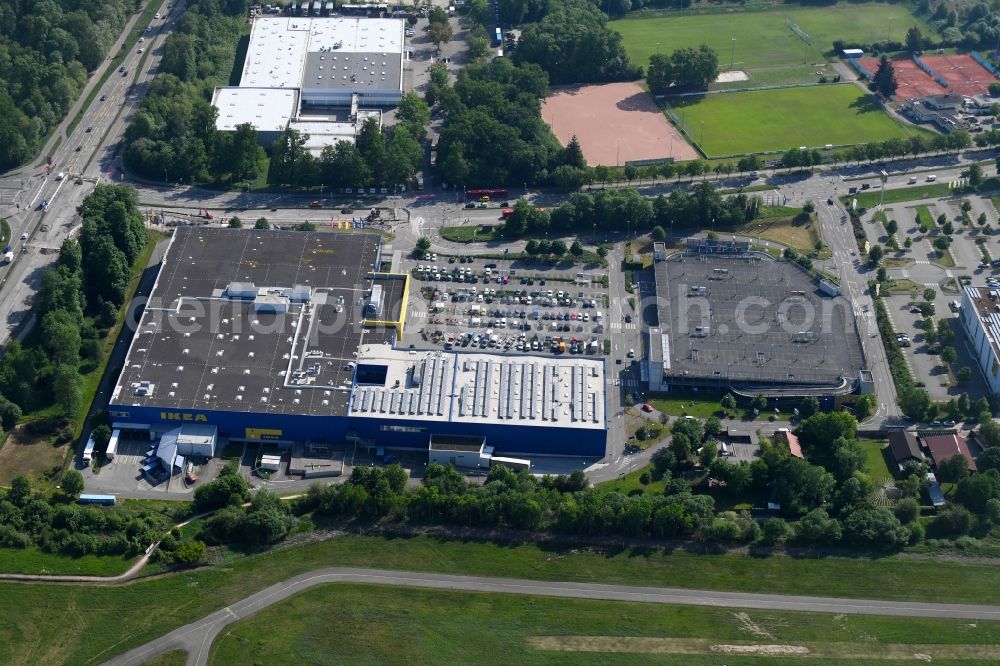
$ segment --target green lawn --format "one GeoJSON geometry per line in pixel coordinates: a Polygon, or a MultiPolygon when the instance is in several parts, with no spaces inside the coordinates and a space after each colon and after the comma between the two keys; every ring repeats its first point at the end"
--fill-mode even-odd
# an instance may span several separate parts
{"type": "Polygon", "coordinates": [[[143,663],[143,666],[184,666],[187,662],[188,653],[184,650],[171,650],[143,663]]]}
{"type": "MultiPolygon", "coordinates": [[[[118,587],[0,583],[0,607],[17,610],[0,615],[0,636],[4,643],[6,664],[76,664],[101,662],[234,602],[270,584],[314,568],[335,565],[519,577],[546,580],[574,580],[643,585],[827,595],[981,603],[995,603],[1000,567],[984,564],[905,557],[877,557],[763,558],[740,554],[705,555],[643,547],[600,550],[573,545],[502,543],[450,540],[434,537],[389,537],[340,536],[327,541],[284,547],[251,557],[229,555],[217,565],[185,573],[157,577],[118,587]]],[[[374,624],[363,629],[332,632],[340,635],[372,631],[374,624]]]]}
{"type": "Polygon", "coordinates": [[[919,226],[924,233],[926,233],[933,229],[935,222],[934,218],[930,211],[928,206],[924,205],[916,206],[916,218],[919,226]]]}
{"type": "Polygon", "coordinates": [[[664,488],[664,480],[652,481],[647,484],[640,483],[640,477],[645,473],[652,474],[652,465],[646,465],[641,467],[637,466],[632,471],[614,480],[604,482],[596,486],[597,489],[606,492],[619,492],[627,495],[637,491],[652,495],[661,494],[664,488]]]}
{"type": "Polygon", "coordinates": [[[871,97],[851,83],[827,86],[712,94],[706,96],[672,98],[670,102],[702,150],[709,156],[732,155],[769,151],[781,151],[804,146],[811,148],[821,147],[827,144],[844,145],[882,141],[897,137],[904,138],[920,131],[896,121],[884,112],[871,97]]]}
{"type": "Polygon", "coordinates": [[[6,573],[113,576],[123,572],[135,562],[135,557],[128,558],[120,556],[87,555],[77,558],[43,552],[35,548],[19,549],[1,548],[0,553],[0,569],[6,573]]]}
{"type": "Polygon", "coordinates": [[[860,443],[866,454],[866,467],[869,474],[874,479],[893,476],[886,462],[886,451],[887,443],[885,440],[859,439],[860,443]]]}
{"type": "MultiPolygon", "coordinates": [[[[946,183],[934,183],[910,187],[887,189],[884,195],[883,204],[891,204],[926,199],[945,197],[952,195],[956,192],[946,183]]],[[[879,204],[880,197],[880,190],[874,189],[856,195],[852,195],[844,198],[848,203],[854,197],[857,201],[858,208],[870,208],[879,204]]]]}
{"type": "Polygon", "coordinates": [[[442,238],[449,241],[467,243],[492,241],[496,239],[496,235],[494,231],[484,232],[479,229],[479,225],[467,225],[463,226],[458,226],[442,227],[439,231],[442,238]]]}
{"type": "Polygon", "coordinates": [[[962,658],[963,663],[985,663],[1000,653],[1000,623],[946,620],[844,616],[817,613],[765,612],[635,603],[337,584],[312,588],[226,628],[211,648],[210,664],[341,664],[345,663],[428,664],[664,664],[740,664],[763,663],[756,655],[722,658],[716,644],[776,644],[808,647],[810,663],[827,663],[844,658],[861,664],[865,659],[910,658],[918,652],[934,659],[962,658]]]}
{"type": "Polygon", "coordinates": [[[649,401],[657,410],[672,416],[681,416],[688,415],[700,418],[705,418],[712,416],[724,417],[724,411],[719,403],[725,394],[717,391],[700,391],[696,392],[679,390],[654,397],[650,396],[649,401]]]}
{"type": "Polygon", "coordinates": [[[746,71],[751,79],[722,86],[739,88],[792,83],[817,82],[817,71],[829,76],[835,74],[831,67],[823,67],[834,40],[843,39],[848,42],[869,43],[885,40],[891,18],[894,38],[901,40],[909,26],[918,25],[924,35],[936,36],[936,32],[917,19],[903,5],[861,4],[842,4],[831,7],[791,7],[783,5],[776,9],[761,11],[732,11],[698,14],[674,12],[666,16],[638,16],[613,22],[612,27],[620,33],[631,61],[645,67],[655,52],[667,54],[680,47],[695,47],[705,42],[718,54],[720,70],[727,71],[732,63],[734,69],[746,71]],[[811,36],[811,46],[795,35],[785,21],[789,17],[811,36]]]}

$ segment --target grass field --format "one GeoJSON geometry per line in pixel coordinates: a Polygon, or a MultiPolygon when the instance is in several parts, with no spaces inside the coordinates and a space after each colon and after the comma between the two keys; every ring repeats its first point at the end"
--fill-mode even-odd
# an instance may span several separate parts
{"type": "Polygon", "coordinates": [[[732,155],[767,151],[781,151],[802,146],[813,148],[828,144],[844,145],[882,141],[897,137],[904,138],[920,131],[897,122],[880,109],[872,99],[852,83],[828,86],[754,91],[675,98],[671,100],[675,112],[684,122],[700,147],[709,156],[732,155]]]}
{"type": "Polygon", "coordinates": [[[0,614],[0,632],[7,664],[76,664],[100,662],[220,608],[270,584],[318,567],[335,565],[522,577],[545,580],[574,580],[660,586],[685,585],[703,588],[844,596],[864,595],[877,598],[938,600],[951,602],[996,603],[995,589],[1000,583],[1000,566],[905,557],[760,558],[747,555],[704,555],[642,547],[598,550],[569,546],[459,541],[420,536],[394,538],[342,536],[331,540],[278,549],[253,557],[231,556],[215,567],[141,581],[119,587],[94,587],[0,583],[0,605],[18,612],[0,614]]]}
{"type": "Polygon", "coordinates": [[[869,43],[885,40],[891,19],[893,38],[901,40],[909,26],[917,25],[924,35],[938,37],[935,32],[901,5],[863,4],[841,4],[836,6],[807,8],[782,6],[774,10],[721,12],[701,14],[672,13],[668,16],[655,16],[628,18],[613,22],[612,27],[620,33],[631,61],[645,67],[655,52],[667,54],[678,48],[707,44],[718,53],[720,70],[738,69],[748,72],[750,80],[720,86],[738,88],[818,81],[817,71],[829,76],[834,73],[830,67],[822,67],[828,61],[824,53],[832,49],[832,42],[839,38],[848,42],[869,43]],[[811,46],[794,34],[784,21],[789,17],[811,36],[811,46]]]}
{"type": "Polygon", "coordinates": [[[792,208],[793,216],[777,217],[761,217],[749,223],[732,229],[735,233],[778,243],[803,252],[812,252],[820,238],[817,222],[798,223],[793,215],[801,210],[792,208]]]}
{"type": "MultiPolygon", "coordinates": [[[[889,204],[950,196],[957,192],[946,183],[935,183],[910,187],[886,189],[883,204],[889,204]]],[[[870,190],[866,192],[842,198],[849,203],[851,198],[856,198],[858,207],[869,208],[878,205],[880,198],[880,190],[870,190]]]]}
{"type": "Polygon", "coordinates": [[[442,238],[449,241],[466,243],[477,242],[486,242],[496,240],[496,235],[494,231],[484,232],[479,230],[479,225],[466,225],[464,226],[451,226],[441,227],[439,231],[442,238]]]}
{"type": "Polygon", "coordinates": [[[873,479],[877,479],[881,477],[891,477],[893,476],[886,462],[885,449],[887,444],[884,440],[864,439],[860,439],[859,441],[866,454],[866,467],[868,472],[873,479]]]}
{"type": "Polygon", "coordinates": [[[591,600],[575,600],[354,585],[330,585],[310,589],[225,629],[211,648],[210,664],[327,664],[356,663],[363,654],[365,663],[468,664],[585,664],[600,663],[739,664],[762,663],[752,649],[744,656],[727,655],[721,645],[794,645],[809,648],[809,663],[823,663],[823,659],[864,659],[911,658],[916,651],[936,659],[963,656],[963,663],[984,662],[1000,653],[1000,623],[864,617],[814,613],[764,612],[591,600]]]}

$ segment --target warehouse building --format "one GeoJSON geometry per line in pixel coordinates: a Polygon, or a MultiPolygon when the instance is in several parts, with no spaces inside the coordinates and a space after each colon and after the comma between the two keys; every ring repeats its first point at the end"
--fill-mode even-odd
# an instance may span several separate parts
{"type": "Polygon", "coordinates": [[[295,450],[402,449],[430,450],[436,437],[439,445],[472,439],[478,442],[476,453],[585,456],[603,457],[608,434],[604,359],[576,357],[518,356],[417,350],[404,343],[405,310],[409,292],[409,277],[376,273],[381,239],[376,235],[182,227],[175,230],[147,306],[143,312],[108,408],[114,425],[124,436],[165,437],[179,456],[217,452],[222,441],[272,442],[295,450]]]}
{"type": "Polygon", "coordinates": [[[690,237],[682,250],[668,255],[665,246],[654,247],[654,274],[658,325],[648,329],[645,341],[646,351],[640,372],[651,391],[667,391],[680,387],[704,387],[729,390],[747,397],[760,393],[770,398],[796,398],[808,395],[846,394],[858,390],[866,366],[852,305],[838,290],[825,289],[808,272],[793,262],[776,260],[767,253],[753,251],[749,241],[738,239],[710,239],[690,237]]]}
{"type": "Polygon", "coordinates": [[[257,129],[260,142],[268,146],[286,128],[291,127],[311,136],[307,148],[317,151],[339,140],[353,141],[357,127],[368,117],[381,118],[380,109],[398,104],[402,94],[404,22],[398,19],[342,17],[259,17],[254,21],[239,87],[217,87],[212,103],[219,110],[217,128],[232,132],[239,124],[250,123],[257,129]]]}
{"type": "Polygon", "coordinates": [[[1000,396],[1000,289],[969,286],[964,289],[959,310],[959,317],[963,328],[967,336],[970,352],[976,360],[991,393],[1000,396]]]}

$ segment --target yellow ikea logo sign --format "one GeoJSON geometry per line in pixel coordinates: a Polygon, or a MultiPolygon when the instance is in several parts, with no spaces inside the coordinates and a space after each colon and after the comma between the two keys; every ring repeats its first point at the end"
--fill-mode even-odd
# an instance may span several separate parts
{"type": "Polygon", "coordinates": [[[181,421],[208,422],[207,415],[201,414],[160,411],[160,417],[162,420],[181,421]]]}
{"type": "Polygon", "coordinates": [[[284,432],[280,429],[246,428],[245,431],[245,438],[249,440],[271,440],[280,439],[284,432]]]}

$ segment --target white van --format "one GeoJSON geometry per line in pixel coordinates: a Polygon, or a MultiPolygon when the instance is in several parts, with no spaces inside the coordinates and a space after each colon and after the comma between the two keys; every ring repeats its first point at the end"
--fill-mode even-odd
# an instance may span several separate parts
{"type": "Polygon", "coordinates": [[[932,182],[936,181],[936,175],[932,174],[926,177],[926,179],[928,182],[932,182]]]}
{"type": "Polygon", "coordinates": [[[917,183],[917,179],[918,180],[916,176],[910,176],[908,182],[910,183],[908,184],[913,184],[917,183]]]}

